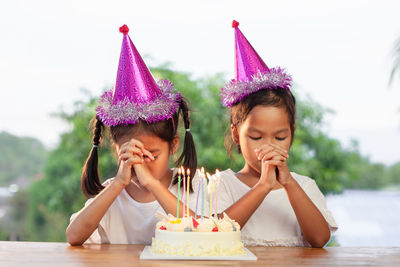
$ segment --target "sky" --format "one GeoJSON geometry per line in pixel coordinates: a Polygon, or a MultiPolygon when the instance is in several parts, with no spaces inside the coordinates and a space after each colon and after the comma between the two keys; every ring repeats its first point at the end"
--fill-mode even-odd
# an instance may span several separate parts
{"type": "Polygon", "coordinates": [[[390,165],[400,160],[400,74],[392,85],[387,86],[393,62],[393,49],[395,41],[400,37],[400,1],[394,1],[229,1],[204,0],[200,1],[38,1],[1,1],[0,6],[0,131],[6,131],[16,135],[36,137],[49,147],[55,147],[62,132],[68,130],[68,125],[50,115],[60,110],[72,110],[74,102],[87,99],[80,89],[84,88],[99,96],[104,89],[112,87],[115,80],[122,38],[118,30],[119,26],[126,24],[130,27],[130,37],[149,66],[171,61],[173,69],[192,73],[195,78],[224,73],[229,80],[234,77],[234,32],[231,26],[232,19],[239,21],[241,30],[269,67],[284,66],[294,78],[296,94],[302,97],[308,96],[321,105],[329,108],[335,112],[327,116],[324,131],[347,147],[352,139],[358,140],[361,152],[373,161],[390,165]]]}

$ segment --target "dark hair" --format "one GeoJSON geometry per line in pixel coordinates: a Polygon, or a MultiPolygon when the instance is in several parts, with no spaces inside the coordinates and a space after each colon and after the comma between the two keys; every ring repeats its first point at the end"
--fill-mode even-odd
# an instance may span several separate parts
{"type": "MultiPolygon", "coordinates": [[[[110,132],[110,138],[114,143],[121,138],[128,135],[132,136],[138,133],[150,133],[157,136],[171,145],[177,133],[179,121],[179,115],[181,115],[183,120],[184,126],[186,130],[185,133],[184,144],[182,153],[175,163],[176,166],[182,165],[185,169],[190,169],[190,184],[189,188],[190,192],[193,192],[192,179],[194,177],[197,167],[197,155],[192,134],[188,129],[190,129],[190,117],[188,103],[182,98],[179,103],[179,108],[172,118],[170,119],[154,123],[147,123],[141,120],[137,124],[131,125],[125,125],[113,126],[109,128],[110,132]]],[[[98,117],[94,117],[93,143],[93,147],[83,167],[81,182],[81,189],[85,196],[90,197],[98,194],[104,187],[101,183],[98,168],[98,147],[101,143],[102,135],[102,131],[105,127],[98,117]]],[[[178,180],[177,175],[173,179],[173,184],[177,184],[178,180]]]]}
{"type": "Polygon", "coordinates": [[[93,146],[85,163],[82,171],[81,182],[81,188],[83,193],[88,197],[92,195],[96,195],[98,193],[104,188],[100,180],[98,166],[98,149],[101,143],[102,139],[102,133],[104,130],[104,124],[96,117],[91,120],[90,124],[92,125],[93,131],[93,136],[92,140],[93,146]]]}
{"type": "MultiPolygon", "coordinates": [[[[295,104],[296,102],[294,97],[290,90],[279,88],[273,90],[265,89],[260,90],[248,96],[241,101],[233,105],[230,110],[230,121],[231,125],[238,127],[241,123],[245,121],[248,115],[255,106],[259,105],[266,106],[281,107],[285,108],[287,113],[290,125],[291,135],[291,144],[294,138],[295,126],[296,109],[295,104]]],[[[225,145],[230,155],[232,154],[232,148],[234,145],[230,136],[227,133],[225,140],[225,145]]],[[[237,151],[241,153],[240,145],[237,143],[237,151]]]]}

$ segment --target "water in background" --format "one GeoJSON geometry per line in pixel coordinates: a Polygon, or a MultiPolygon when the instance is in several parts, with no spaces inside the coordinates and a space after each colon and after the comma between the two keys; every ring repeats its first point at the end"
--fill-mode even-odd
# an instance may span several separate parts
{"type": "Polygon", "coordinates": [[[337,243],[343,247],[349,246],[366,247],[387,247],[400,246],[400,191],[379,191],[357,190],[345,190],[343,194],[337,195],[328,195],[327,200],[328,208],[332,213],[340,229],[334,235],[337,243]]]}

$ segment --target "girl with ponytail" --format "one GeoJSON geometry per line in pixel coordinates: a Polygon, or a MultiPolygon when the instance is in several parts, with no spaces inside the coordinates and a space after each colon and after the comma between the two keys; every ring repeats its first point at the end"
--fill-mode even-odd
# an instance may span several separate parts
{"type": "Polygon", "coordinates": [[[296,104],[291,89],[292,77],[281,68],[268,68],[238,28],[238,22],[233,21],[232,25],[235,29],[236,67],[236,78],[227,83],[221,90],[222,105],[230,109],[231,126],[231,141],[243,157],[244,165],[237,173],[229,169],[221,172],[219,196],[219,212],[223,212],[239,223],[242,228],[241,239],[246,246],[293,246],[322,247],[329,241],[331,234],[337,230],[337,225],[326,205],[326,200],[313,179],[290,171],[287,162],[295,132],[296,104]]]}
{"type": "MultiPolygon", "coordinates": [[[[185,170],[190,170],[190,182],[186,188],[191,194],[198,189],[200,177],[197,168],[197,155],[190,128],[189,108],[187,103],[175,89],[171,81],[163,80],[156,83],[127,34],[129,29],[124,25],[120,29],[124,36],[116,83],[114,90],[106,91],[99,102],[94,120],[93,146],[83,168],[81,182],[82,192],[89,198],[82,210],[72,215],[70,224],[66,230],[67,241],[72,245],[80,245],[85,243],[150,244],[158,221],[155,214],[161,212],[177,216],[177,203],[178,185],[177,168],[169,168],[170,157],[177,152],[180,141],[178,130],[179,122],[181,117],[185,128],[184,144],[181,154],[176,162],[176,166],[182,165],[185,170]],[[115,176],[102,183],[98,169],[98,160],[102,139],[106,129],[115,148],[119,169],[115,176]]],[[[196,198],[191,197],[188,204],[192,216],[196,198]]],[[[179,206],[181,215],[186,207],[183,202],[179,206]]],[[[180,195],[182,196],[183,180],[181,178],[180,195]]]]}

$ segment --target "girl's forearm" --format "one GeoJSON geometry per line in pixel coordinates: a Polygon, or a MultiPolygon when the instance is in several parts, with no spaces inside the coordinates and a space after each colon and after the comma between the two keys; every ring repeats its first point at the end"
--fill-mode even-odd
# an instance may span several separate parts
{"type": "Polygon", "coordinates": [[[72,245],[80,245],[84,243],[97,228],[99,223],[108,209],[123,189],[124,185],[118,181],[114,180],[103,190],[85,207],[78,213],[74,219],[69,225],[66,230],[66,235],[68,243],[72,245]]]}
{"type": "Polygon", "coordinates": [[[284,186],[288,196],[290,203],[293,208],[302,231],[305,238],[310,243],[312,247],[322,247],[329,241],[330,237],[330,230],[328,224],[322,214],[303,190],[297,182],[293,178],[289,183],[284,186]]]}

